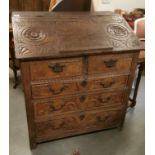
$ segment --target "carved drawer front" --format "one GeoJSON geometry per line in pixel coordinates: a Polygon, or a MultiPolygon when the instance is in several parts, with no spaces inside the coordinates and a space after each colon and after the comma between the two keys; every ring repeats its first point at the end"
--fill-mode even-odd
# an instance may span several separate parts
{"type": "Polygon", "coordinates": [[[132,60],[132,58],[128,56],[124,56],[120,54],[121,55],[105,55],[101,56],[103,55],[95,56],[90,56],[88,60],[88,74],[93,74],[108,73],[115,72],[113,73],[124,72],[128,72],[130,69],[131,64],[132,60]]]}
{"type": "Polygon", "coordinates": [[[75,58],[69,59],[70,58],[66,59],[55,60],[47,61],[41,61],[31,62],[30,65],[31,80],[44,80],[54,78],[61,78],[73,76],[78,76],[82,74],[82,58],[75,58]]]}
{"type": "Polygon", "coordinates": [[[88,110],[103,107],[116,107],[122,105],[123,105],[123,92],[118,92],[116,93],[101,93],[85,95],[84,94],[82,95],[75,96],[68,98],[56,98],[52,100],[42,101],[34,101],[34,109],[35,119],[43,119],[54,115],[58,115],[84,110],[88,110]]]}
{"type": "Polygon", "coordinates": [[[98,78],[95,80],[91,80],[87,83],[89,83],[88,88],[90,90],[95,90],[100,89],[98,90],[111,89],[122,89],[126,88],[128,77],[128,75],[125,75],[121,76],[108,77],[102,78],[98,78]]]}
{"type": "Polygon", "coordinates": [[[76,113],[72,115],[63,116],[54,120],[47,121],[43,122],[37,122],[36,125],[36,135],[38,140],[41,139],[39,140],[43,139],[46,140],[46,137],[50,139],[60,138],[68,136],[73,134],[84,133],[90,131],[100,130],[106,128],[117,127],[119,124],[121,120],[122,112],[121,110],[115,110],[111,111],[91,111],[76,113]]]}

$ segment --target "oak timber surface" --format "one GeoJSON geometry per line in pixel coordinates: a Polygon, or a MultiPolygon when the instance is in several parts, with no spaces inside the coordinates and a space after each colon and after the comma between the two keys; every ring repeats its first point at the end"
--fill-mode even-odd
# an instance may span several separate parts
{"type": "Polygon", "coordinates": [[[62,13],[35,12],[14,12],[12,20],[13,22],[13,29],[15,44],[16,58],[22,58],[49,57],[54,57],[66,55],[73,55],[93,53],[101,53],[107,51],[111,52],[118,51],[138,50],[142,48],[141,44],[138,40],[126,22],[121,16],[108,12],[91,13],[87,12],[76,13],[70,13],[66,12],[62,13]]]}
{"type": "Polygon", "coordinates": [[[13,29],[15,41],[16,53],[16,57],[21,60],[21,64],[22,80],[24,89],[30,142],[30,147],[35,148],[38,143],[42,142],[66,137],[106,129],[116,127],[122,127],[125,118],[129,95],[131,89],[137,63],[139,52],[142,47],[139,41],[136,37],[123,18],[119,16],[109,12],[95,14],[89,13],[42,13],[25,12],[21,13],[14,13],[13,18],[13,29]]]}

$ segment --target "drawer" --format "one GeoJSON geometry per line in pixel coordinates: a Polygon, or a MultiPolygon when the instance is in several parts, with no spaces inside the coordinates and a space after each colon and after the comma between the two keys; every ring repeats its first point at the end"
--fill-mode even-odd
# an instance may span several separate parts
{"type": "Polygon", "coordinates": [[[100,55],[98,56],[90,56],[88,59],[88,74],[95,74],[110,73],[127,72],[130,70],[132,59],[131,57],[122,55],[100,55]]]}
{"type": "Polygon", "coordinates": [[[39,80],[44,80],[54,78],[62,78],[69,77],[78,76],[82,75],[82,67],[83,69],[82,62],[82,58],[73,58],[71,59],[63,59],[55,60],[45,61],[41,61],[31,62],[30,65],[30,71],[31,79],[32,81],[39,80]]]}
{"type": "Polygon", "coordinates": [[[116,107],[123,106],[123,97],[124,93],[122,92],[117,92],[113,93],[111,92],[109,93],[97,93],[86,95],[83,94],[81,95],[63,98],[56,98],[52,100],[43,101],[45,100],[39,101],[34,101],[33,106],[34,104],[34,111],[35,119],[37,120],[47,118],[51,116],[53,116],[65,114],[83,110],[89,110],[98,108],[103,107],[116,107]]]}
{"type": "Polygon", "coordinates": [[[101,130],[106,128],[110,128],[119,126],[121,120],[122,114],[122,110],[100,111],[102,110],[98,111],[90,111],[77,113],[70,115],[64,116],[60,118],[56,118],[56,119],[43,122],[37,122],[36,125],[36,136],[38,140],[43,140],[51,139],[60,138],[73,135],[80,133],[84,133],[90,131],[101,130]]]}
{"type": "Polygon", "coordinates": [[[41,84],[36,84],[32,85],[32,97],[33,99],[42,98],[46,98],[58,96],[62,96],[72,94],[84,92],[89,91],[99,90],[110,89],[121,89],[125,88],[127,83],[128,77],[128,75],[123,75],[125,76],[108,77],[104,78],[99,78],[93,79],[89,78],[88,80],[79,80],[67,82],[67,81],[65,82],[64,80],[60,82],[52,82],[41,84]]]}
{"type": "Polygon", "coordinates": [[[82,79],[81,81],[79,80],[70,81],[70,82],[62,80],[61,82],[55,81],[57,82],[52,82],[41,84],[35,84],[31,86],[32,92],[32,98],[36,99],[37,98],[46,98],[58,96],[62,96],[70,94],[74,94],[85,90],[85,87],[82,86],[82,79]]]}
{"type": "Polygon", "coordinates": [[[101,78],[91,79],[93,80],[89,79],[88,82],[88,90],[102,90],[107,89],[105,90],[110,89],[123,89],[127,87],[128,75],[124,75],[120,76],[116,76],[110,77],[101,78]]]}

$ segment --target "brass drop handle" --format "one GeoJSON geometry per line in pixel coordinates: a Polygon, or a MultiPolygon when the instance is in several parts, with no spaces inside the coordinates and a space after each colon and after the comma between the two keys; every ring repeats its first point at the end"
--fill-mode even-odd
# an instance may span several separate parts
{"type": "Polygon", "coordinates": [[[86,98],[86,97],[87,96],[83,95],[81,96],[80,97],[80,102],[84,102],[86,98]]]}
{"type": "Polygon", "coordinates": [[[104,88],[108,88],[112,86],[115,82],[116,81],[111,81],[110,83],[106,83],[100,82],[100,85],[104,88]]]}
{"type": "Polygon", "coordinates": [[[106,66],[106,67],[110,68],[115,66],[118,60],[116,59],[109,59],[111,60],[104,61],[104,63],[106,66]]]}
{"type": "Polygon", "coordinates": [[[61,123],[57,125],[53,123],[49,122],[46,126],[47,128],[51,128],[55,130],[57,130],[63,128],[65,124],[65,122],[61,122],[61,123]]]}
{"type": "Polygon", "coordinates": [[[49,112],[52,112],[57,110],[55,106],[55,101],[52,100],[50,104],[49,102],[49,112]]]}
{"type": "Polygon", "coordinates": [[[86,87],[87,83],[87,80],[83,80],[81,83],[82,86],[85,87],[86,87]]]}
{"type": "Polygon", "coordinates": [[[48,85],[48,89],[55,95],[58,95],[62,93],[67,87],[68,86],[64,86],[60,88],[61,89],[56,92],[52,87],[53,86],[48,85]]]}
{"type": "Polygon", "coordinates": [[[110,101],[111,99],[112,98],[108,97],[104,99],[101,97],[100,98],[99,96],[98,101],[102,103],[106,103],[110,101]]]}
{"type": "Polygon", "coordinates": [[[110,116],[105,116],[103,119],[101,116],[97,116],[96,119],[98,122],[102,123],[106,121],[109,117],[110,116]]]}
{"type": "Polygon", "coordinates": [[[85,113],[84,112],[80,112],[79,118],[81,119],[79,120],[83,120],[85,117],[85,113]]]}
{"type": "Polygon", "coordinates": [[[65,66],[66,65],[58,64],[60,63],[57,63],[53,64],[49,64],[49,68],[51,68],[53,72],[58,73],[63,72],[63,70],[65,66]]]}
{"type": "Polygon", "coordinates": [[[50,104],[49,106],[49,110],[53,112],[54,111],[56,111],[56,109],[53,104],[50,104]]]}
{"type": "Polygon", "coordinates": [[[63,101],[59,107],[55,107],[53,100],[52,102],[49,106],[49,108],[50,112],[62,110],[66,105],[68,103],[63,101]]]}

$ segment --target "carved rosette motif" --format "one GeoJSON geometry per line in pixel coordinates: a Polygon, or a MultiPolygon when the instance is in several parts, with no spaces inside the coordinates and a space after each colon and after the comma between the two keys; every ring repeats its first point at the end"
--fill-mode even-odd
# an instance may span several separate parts
{"type": "Polygon", "coordinates": [[[121,38],[119,39],[126,37],[128,37],[128,30],[124,27],[120,25],[112,24],[111,24],[107,26],[107,31],[109,35],[116,38],[121,38]]]}
{"type": "Polygon", "coordinates": [[[136,39],[134,35],[133,37],[132,31],[122,17],[108,13],[104,15],[101,14],[88,16],[88,15],[84,16],[78,15],[70,15],[66,17],[63,15],[58,15],[51,18],[41,18],[41,21],[36,18],[25,19],[20,17],[14,21],[14,35],[15,49],[17,49],[16,55],[18,58],[30,56],[31,57],[47,56],[51,55],[53,56],[58,55],[60,51],[74,51],[86,49],[98,49],[104,47],[113,47],[113,50],[117,49],[123,49],[125,50],[133,47],[138,49],[140,45],[136,39]]]}
{"type": "Polygon", "coordinates": [[[123,25],[111,23],[112,24],[107,25],[107,31],[110,43],[111,43],[114,48],[118,49],[122,48],[126,48],[128,47],[126,43],[126,42],[128,38],[130,33],[129,32],[126,27],[123,26],[123,25]]]}
{"type": "Polygon", "coordinates": [[[47,34],[44,30],[34,27],[28,27],[26,26],[24,27],[20,25],[20,27],[19,25],[16,32],[18,36],[19,37],[15,38],[15,42],[19,43],[18,44],[18,46],[16,46],[16,48],[18,52],[19,55],[23,55],[32,54],[32,51],[36,51],[36,48],[38,48],[37,53],[38,52],[41,52],[39,51],[43,49],[44,46],[42,46],[42,48],[39,48],[41,44],[42,45],[46,43],[47,43],[47,34]],[[30,50],[28,45],[31,45],[31,50],[30,50]],[[32,50],[33,49],[35,50],[32,50]]]}
{"type": "Polygon", "coordinates": [[[42,44],[46,42],[47,34],[41,30],[34,27],[34,28],[32,27],[28,27],[23,29],[22,28],[21,33],[22,41],[28,43],[33,44],[31,45],[35,45],[42,44]]]}

